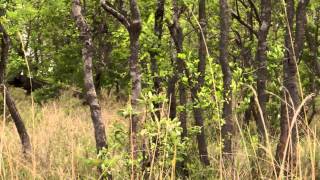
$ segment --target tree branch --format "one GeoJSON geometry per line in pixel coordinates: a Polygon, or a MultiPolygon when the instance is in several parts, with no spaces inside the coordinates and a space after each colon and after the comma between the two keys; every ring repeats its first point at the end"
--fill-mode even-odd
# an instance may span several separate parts
{"type": "Polygon", "coordinates": [[[232,18],[236,19],[238,22],[244,26],[257,37],[258,37],[258,33],[249,25],[244,21],[241,19],[241,17],[234,12],[232,10],[232,14],[231,12],[232,16],[232,18]]]}
{"type": "Polygon", "coordinates": [[[261,25],[261,21],[259,13],[257,8],[253,2],[252,0],[248,0],[251,8],[253,9],[257,22],[258,20],[259,25],[261,25]]]}
{"type": "Polygon", "coordinates": [[[129,29],[130,25],[128,18],[123,14],[116,10],[110,3],[105,1],[106,0],[100,0],[100,3],[103,9],[113,16],[115,18],[128,29],[129,29]]]}

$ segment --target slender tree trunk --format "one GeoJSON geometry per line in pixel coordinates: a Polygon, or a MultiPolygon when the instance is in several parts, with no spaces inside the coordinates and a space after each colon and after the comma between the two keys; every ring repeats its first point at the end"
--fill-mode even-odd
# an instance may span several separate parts
{"type": "MultiPolygon", "coordinates": [[[[153,91],[157,96],[160,94],[161,90],[161,80],[159,76],[159,66],[157,60],[158,57],[160,53],[159,49],[161,48],[161,42],[163,30],[163,26],[164,10],[165,0],[157,0],[157,2],[154,23],[154,34],[156,37],[156,41],[153,43],[152,48],[149,52],[151,61],[151,74],[153,81],[153,91]]],[[[154,109],[154,113],[151,114],[153,120],[160,120],[161,116],[161,110],[160,112],[161,106],[161,102],[153,102],[154,109]]],[[[159,150],[158,147],[155,151],[155,157],[150,157],[150,159],[153,158],[157,158],[159,150]]],[[[153,138],[152,140],[154,144],[155,143],[157,138],[153,138]]],[[[169,99],[171,96],[170,94],[169,99]]]]}
{"type": "Polygon", "coordinates": [[[176,98],[176,87],[177,77],[175,73],[172,77],[169,77],[168,82],[167,93],[167,97],[169,101],[169,118],[172,119],[176,118],[176,109],[177,105],[176,98]]]}
{"type": "MultiPolygon", "coordinates": [[[[245,80],[249,78],[249,74],[246,69],[251,69],[253,60],[252,56],[252,52],[251,43],[252,45],[254,39],[254,35],[251,31],[246,28],[245,35],[243,39],[238,31],[236,31],[237,39],[238,37],[237,44],[240,49],[240,53],[241,57],[242,65],[245,70],[246,74],[245,72],[243,76],[245,80]]],[[[247,109],[245,111],[243,117],[242,127],[245,129],[249,127],[248,126],[250,122],[251,119],[252,121],[252,111],[254,111],[255,105],[254,97],[252,96],[250,99],[249,105],[247,109]]],[[[246,13],[247,24],[252,28],[253,28],[253,11],[252,9],[246,13]]],[[[246,97],[249,92],[247,88],[242,90],[243,97],[246,97]]]]}
{"type": "Polygon", "coordinates": [[[94,131],[96,143],[97,153],[104,148],[107,148],[106,136],[105,131],[105,126],[102,120],[101,113],[101,108],[97,96],[95,88],[93,79],[92,64],[93,52],[94,50],[90,28],[82,14],[82,10],[80,0],[73,0],[72,8],[73,16],[75,17],[77,26],[80,31],[80,38],[83,44],[82,53],[84,64],[84,84],[86,92],[87,103],[89,104],[90,108],[92,121],[94,126],[94,131]]]}
{"type": "Polygon", "coordinates": [[[229,156],[232,152],[232,137],[234,132],[232,113],[232,91],[231,87],[232,75],[228,61],[228,49],[229,39],[230,21],[229,23],[230,15],[230,11],[228,7],[228,0],[220,0],[220,36],[219,49],[220,53],[219,60],[222,70],[223,76],[223,82],[224,86],[223,95],[224,99],[223,108],[223,112],[222,117],[225,122],[222,128],[222,137],[224,141],[224,146],[223,150],[224,154],[229,156]]]}
{"type": "MultiPolygon", "coordinates": [[[[141,92],[141,77],[139,67],[138,68],[139,41],[140,27],[141,29],[140,23],[137,28],[134,33],[130,33],[130,45],[131,55],[129,60],[130,68],[130,72],[132,83],[131,101],[131,105],[133,109],[134,113],[138,111],[138,100],[140,96],[141,92]]],[[[133,160],[137,160],[138,151],[137,142],[138,123],[139,119],[138,115],[132,113],[131,118],[131,144],[132,158],[133,160]]],[[[131,179],[135,179],[136,172],[136,168],[132,169],[132,174],[131,179]]]]}
{"type": "Polygon", "coordinates": [[[180,25],[180,24],[179,20],[182,9],[178,4],[177,0],[173,0],[173,22],[170,26],[169,24],[169,29],[171,36],[172,39],[174,43],[177,55],[175,58],[176,70],[177,78],[178,83],[179,99],[179,105],[183,107],[183,110],[180,111],[179,116],[180,123],[183,130],[182,135],[182,139],[187,136],[187,114],[186,110],[187,96],[187,92],[186,85],[182,81],[182,77],[187,74],[186,71],[186,66],[184,60],[179,57],[180,56],[178,55],[183,53],[183,31],[180,25]]]}
{"type": "MultiPolygon", "coordinates": [[[[132,19],[129,30],[130,40],[130,47],[131,55],[129,59],[130,71],[131,78],[132,84],[131,101],[131,105],[135,113],[136,112],[138,111],[138,99],[140,98],[141,92],[141,76],[139,68],[139,38],[141,30],[141,20],[140,13],[136,0],[130,0],[130,4],[132,19]]],[[[138,115],[134,114],[131,117],[131,140],[132,158],[133,160],[137,160],[137,155],[138,151],[137,144],[137,132],[138,132],[137,128],[139,119],[138,115]]],[[[132,170],[131,180],[132,179],[136,179],[136,170],[135,166],[132,170]]]]}
{"type": "Polygon", "coordinates": [[[260,27],[258,33],[258,45],[256,54],[257,72],[257,88],[258,100],[261,111],[262,114],[259,113],[260,115],[257,120],[257,125],[260,136],[263,140],[264,141],[266,137],[266,129],[267,131],[269,125],[266,112],[266,106],[268,98],[267,95],[266,90],[266,86],[268,77],[267,66],[267,53],[266,55],[267,47],[267,42],[268,32],[270,27],[271,21],[271,0],[262,0],[260,1],[261,3],[260,7],[261,9],[261,13],[260,17],[261,21],[260,27]]]}
{"type": "MultiPolygon", "coordinates": [[[[199,46],[198,53],[199,57],[198,70],[199,75],[197,79],[197,83],[192,87],[191,92],[192,100],[194,104],[196,103],[200,101],[198,94],[204,84],[205,77],[206,63],[206,57],[207,55],[205,37],[206,39],[206,1],[204,0],[199,0],[199,18],[198,18],[200,25],[201,29],[200,29],[198,34],[199,42],[199,46]]],[[[205,135],[204,122],[203,114],[203,110],[200,106],[196,105],[194,105],[193,108],[194,117],[196,122],[196,125],[201,127],[201,132],[197,135],[198,147],[199,154],[200,158],[200,160],[203,164],[207,166],[210,165],[210,161],[208,157],[207,146],[205,135]]]]}
{"type": "MultiPolygon", "coordinates": [[[[153,46],[153,48],[151,52],[150,50],[151,66],[151,71],[153,79],[153,84],[154,88],[153,88],[156,95],[160,95],[159,94],[161,90],[161,81],[159,75],[159,69],[157,59],[157,57],[159,54],[158,48],[159,49],[161,45],[162,34],[163,30],[163,24],[164,10],[165,0],[158,0],[157,2],[157,6],[155,14],[154,34],[157,38],[157,40],[153,46]]],[[[158,102],[154,102],[155,114],[157,119],[160,119],[160,112],[161,104],[158,102]]]]}
{"type": "Polygon", "coordinates": [[[5,94],[6,104],[13,120],[15,124],[17,130],[22,144],[22,150],[25,155],[28,155],[31,151],[31,146],[30,139],[23,121],[17,108],[14,101],[9,92],[7,88],[5,86],[5,94]]]}
{"type": "Polygon", "coordinates": [[[133,112],[130,119],[130,133],[131,155],[132,161],[133,161],[131,169],[131,179],[137,179],[137,168],[135,164],[137,160],[138,152],[138,148],[137,139],[139,116],[135,113],[137,113],[139,108],[138,101],[141,95],[141,75],[139,65],[139,39],[142,27],[141,22],[141,17],[139,8],[136,0],[129,0],[129,3],[131,15],[130,20],[127,16],[126,12],[123,10],[117,10],[109,3],[104,0],[101,0],[100,2],[104,10],[106,11],[118,20],[127,30],[129,34],[130,40],[130,49],[129,66],[131,79],[132,83],[131,96],[131,105],[133,112]]]}
{"type": "Polygon", "coordinates": [[[23,121],[17,109],[14,101],[5,85],[6,83],[5,81],[6,67],[8,59],[10,44],[10,39],[2,24],[0,24],[1,45],[0,66],[0,79],[2,92],[4,93],[5,97],[6,104],[13,120],[14,122],[20,138],[22,146],[22,151],[27,157],[31,150],[31,146],[30,139],[23,121]]]}
{"type": "Polygon", "coordinates": [[[176,88],[177,80],[178,82],[178,77],[176,71],[176,63],[177,53],[172,46],[174,46],[173,40],[171,40],[169,45],[170,45],[171,52],[170,50],[171,56],[171,64],[173,67],[173,71],[172,75],[168,77],[167,82],[167,98],[169,101],[169,118],[172,119],[176,118],[177,114],[176,110],[177,108],[176,88]]]}
{"type": "Polygon", "coordinates": [[[315,94],[317,95],[311,99],[313,100],[310,103],[308,113],[308,126],[312,122],[314,118],[317,113],[316,104],[316,98],[318,93],[319,95],[319,87],[316,82],[316,78],[320,78],[320,64],[317,59],[318,55],[318,51],[319,37],[318,39],[319,33],[319,26],[318,22],[320,17],[320,10],[316,15],[315,22],[316,26],[314,30],[314,36],[312,33],[310,29],[311,28],[307,28],[306,35],[306,39],[307,43],[310,53],[310,59],[309,59],[305,61],[306,65],[312,70],[312,73],[309,78],[310,78],[310,82],[312,82],[311,92],[315,94]]]}
{"type": "MultiPolygon", "coordinates": [[[[281,128],[280,139],[277,148],[276,157],[279,163],[284,163],[286,171],[291,171],[296,164],[296,156],[297,130],[297,123],[294,123],[292,130],[290,134],[290,127],[293,120],[293,116],[297,108],[301,104],[300,94],[298,89],[297,70],[298,70],[297,63],[303,48],[305,32],[306,24],[306,8],[309,2],[309,0],[304,1],[300,0],[297,7],[296,14],[295,9],[294,0],[288,0],[286,4],[287,20],[288,20],[285,38],[285,55],[283,65],[284,78],[283,83],[285,88],[284,93],[286,102],[281,104],[281,120],[280,124],[281,128]],[[296,15],[296,22],[295,35],[294,32],[294,19],[296,15]],[[286,146],[287,142],[288,144],[287,149],[286,146]]],[[[297,122],[302,119],[299,118],[297,122]]]]}
{"type": "MultiPolygon", "coordinates": [[[[181,139],[187,138],[187,113],[186,109],[187,101],[187,88],[185,82],[182,81],[183,76],[187,76],[189,80],[189,75],[186,67],[185,60],[178,56],[183,53],[183,31],[180,25],[180,16],[183,11],[183,7],[179,5],[177,0],[172,0],[173,9],[172,24],[167,21],[170,34],[174,44],[176,53],[174,57],[174,74],[172,78],[172,82],[168,83],[173,83],[178,82],[179,101],[179,105],[183,108],[179,113],[179,117],[180,125],[182,129],[181,139]]],[[[185,166],[185,160],[177,164],[178,170],[184,178],[188,176],[188,172],[185,166]]],[[[175,105],[173,99],[174,93],[171,97],[171,105],[175,105]]],[[[174,113],[176,112],[176,107],[170,107],[170,111],[172,108],[174,113]]],[[[170,86],[174,87],[174,84],[169,84],[168,90],[170,86]]],[[[171,116],[171,111],[170,114],[171,116]]]]}

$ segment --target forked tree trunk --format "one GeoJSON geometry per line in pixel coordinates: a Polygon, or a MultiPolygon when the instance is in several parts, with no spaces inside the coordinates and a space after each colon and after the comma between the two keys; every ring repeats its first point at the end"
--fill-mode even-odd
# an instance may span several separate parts
{"type": "Polygon", "coordinates": [[[223,152],[226,157],[231,157],[232,152],[232,138],[234,131],[232,113],[232,89],[231,87],[232,75],[228,61],[228,49],[229,39],[230,21],[229,23],[230,15],[230,11],[228,7],[228,0],[220,0],[220,32],[219,53],[220,51],[219,60],[222,69],[224,89],[223,92],[224,101],[223,106],[223,112],[222,117],[225,122],[223,126],[221,131],[224,145],[223,152]]]}
{"type": "Polygon", "coordinates": [[[130,8],[131,16],[129,19],[124,11],[125,10],[118,10],[109,3],[104,0],[101,0],[100,2],[104,10],[110,14],[118,20],[127,30],[129,34],[130,40],[130,49],[129,66],[131,79],[132,83],[131,96],[131,105],[133,112],[130,118],[130,136],[131,154],[131,158],[133,162],[131,168],[131,179],[137,179],[137,170],[136,163],[138,155],[138,148],[137,139],[139,116],[135,113],[137,113],[139,108],[138,101],[141,95],[141,75],[139,65],[139,39],[142,27],[141,22],[141,17],[138,5],[136,0],[129,0],[129,4],[130,8]]]}
{"type": "Polygon", "coordinates": [[[83,44],[82,52],[82,56],[84,63],[84,84],[86,92],[87,103],[88,103],[90,108],[92,121],[93,122],[96,145],[97,153],[104,148],[107,148],[106,136],[105,131],[105,126],[102,120],[101,113],[101,108],[97,96],[94,84],[92,68],[93,48],[92,36],[91,35],[90,28],[82,14],[82,10],[80,0],[73,0],[72,7],[73,16],[75,17],[77,26],[80,31],[80,38],[83,44]]]}
{"type": "Polygon", "coordinates": [[[14,101],[5,85],[6,83],[5,81],[6,67],[8,59],[10,44],[10,39],[2,24],[0,24],[1,45],[0,69],[0,79],[2,92],[4,93],[5,97],[6,104],[13,120],[14,122],[20,138],[22,146],[22,150],[25,155],[28,156],[28,155],[31,151],[31,146],[30,139],[23,121],[17,109],[14,101]]]}

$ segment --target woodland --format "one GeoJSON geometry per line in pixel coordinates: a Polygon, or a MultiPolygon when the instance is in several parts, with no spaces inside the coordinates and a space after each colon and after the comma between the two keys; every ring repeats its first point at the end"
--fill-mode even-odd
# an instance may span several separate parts
{"type": "Polygon", "coordinates": [[[320,0],[0,0],[0,179],[144,179],[229,179],[320,179],[320,145],[319,140],[320,120],[320,0]]]}

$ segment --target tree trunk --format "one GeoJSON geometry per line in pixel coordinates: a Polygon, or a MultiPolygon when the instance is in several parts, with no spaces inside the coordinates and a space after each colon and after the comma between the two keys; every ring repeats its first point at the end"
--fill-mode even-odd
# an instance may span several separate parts
{"type": "Polygon", "coordinates": [[[1,88],[4,94],[5,94],[5,98],[6,104],[13,120],[14,122],[20,138],[22,146],[22,151],[27,157],[31,150],[31,146],[30,139],[23,121],[17,109],[14,101],[5,85],[6,83],[5,81],[6,67],[8,59],[10,44],[10,39],[2,24],[0,24],[1,42],[0,72],[0,76],[1,88]]]}
{"type": "MultiPolygon", "coordinates": [[[[138,110],[138,100],[140,96],[141,92],[141,78],[140,71],[138,66],[139,62],[138,63],[139,45],[139,36],[141,28],[140,21],[139,19],[139,24],[134,25],[137,26],[135,30],[134,29],[132,33],[130,33],[130,45],[131,55],[129,60],[130,68],[130,73],[132,82],[131,103],[131,104],[134,114],[131,115],[131,144],[132,158],[133,160],[137,160],[137,155],[138,151],[137,144],[137,135],[138,129],[137,129],[139,118],[137,114],[135,114],[138,110]]],[[[131,179],[135,179],[136,172],[136,168],[132,169],[132,174],[131,179]]]]}
{"type": "Polygon", "coordinates": [[[206,39],[206,4],[205,0],[199,0],[199,18],[198,18],[201,29],[200,29],[198,34],[199,42],[199,46],[198,51],[199,61],[197,70],[199,74],[196,84],[192,87],[191,92],[192,100],[194,104],[193,109],[194,116],[196,123],[197,126],[201,127],[201,132],[197,135],[198,147],[199,154],[200,158],[200,160],[205,166],[209,166],[210,165],[210,161],[208,157],[207,146],[204,126],[203,109],[199,106],[194,103],[196,103],[200,101],[198,94],[204,84],[205,77],[206,63],[206,57],[207,55],[205,37],[206,39]]]}
{"type": "Polygon", "coordinates": [[[220,33],[219,52],[220,50],[219,61],[222,69],[223,77],[223,82],[224,86],[223,95],[224,99],[223,108],[223,112],[222,117],[225,122],[222,128],[222,137],[224,141],[224,146],[223,151],[225,155],[231,157],[232,151],[232,137],[234,132],[232,113],[232,87],[231,89],[232,74],[228,62],[228,49],[229,39],[230,21],[229,23],[230,15],[230,11],[228,7],[228,0],[220,0],[220,33]]]}
{"type": "MultiPolygon", "coordinates": [[[[131,101],[131,105],[134,112],[134,113],[131,117],[131,142],[132,158],[133,160],[137,160],[137,155],[138,151],[137,144],[137,135],[138,131],[137,128],[139,119],[138,115],[135,114],[135,112],[138,112],[138,99],[140,98],[141,92],[141,76],[139,68],[139,38],[141,31],[142,27],[141,26],[141,20],[140,13],[136,0],[130,0],[130,6],[132,18],[132,22],[131,22],[129,30],[130,42],[130,47],[131,55],[129,59],[130,71],[131,78],[132,84],[131,101]]],[[[133,167],[131,177],[131,179],[136,179],[136,167],[133,167]]]]}
{"type": "Polygon", "coordinates": [[[73,0],[72,11],[74,16],[76,20],[76,24],[80,32],[80,38],[83,44],[82,55],[84,63],[84,84],[86,92],[87,103],[89,104],[90,108],[92,121],[94,126],[94,129],[96,144],[97,153],[104,148],[107,148],[106,136],[105,131],[105,126],[102,120],[101,113],[101,108],[97,96],[94,84],[93,77],[92,66],[93,50],[94,52],[92,38],[89,26],[85,20],[82,14],[82,10],[80,0],[73,0]]]}
{"type": "Polygon", "coordinates": [[[176,55],[175,60],[176,72],[173,72],[176,74],[178,83],[179,99],[179,105],[183,107],[183,110],[180,111],[179,116],[180,124],[183,130],[182,135],[182,139],[187,136],[187,114],[186,110],[187,96],[186,86],[182,81],[183,75],[188,74],[186,71],[186,66],[184,60],[179,57],[179,54],[183,53],[183,33],[179,20],[182,9],[178,4],[177,0],[173,0],[173,22],[170,26],[169,24],[169,29],[171,36],[172,39],[174,43],[177,56],[176,55]]]}
{"type": "Polygon", "coordinates": [[[167,97],[169,101],[169,118],[172,119],[176,118],[176,109],[177,105],[176,98],[176,86],[177,78],[176,74],[175,74],[171,76],[173,77],[169,77],[168,81],[167,92],[167,97]]]}
{"type": "Polygon", "coordinates": [[[266,106],[268,98],[267,96],[266,89],[267,81],[268,77],[267,66],[267,53],[266,55],[267,47],[267,42],[268,32],[270,27],[271,21],[271,0],[261,0],[261,13],[260,17],[261,21],[260,27],[258,33],[258,45],[256,54],[257,72],[257,88],[258,100],[262,115],[260,112],[257,121],[258,133],[259,131],[260,138],[262,138],[264,143],[266,136],[267,136],[266,131],[267,130],[269,125],[266,113],[266,106]]]}
{"type": "Polygon", "coordinates": [[[136,0],[129,0],[131,15],[130,20],[127,16],[123,9],[117,10],[109,3],[104,0],[101,0],[100,2],[104,10],[106,11],[118,20],[127,30],[129,34],[130,40],[130,49],[129,66],[131,79],[132,83],[131,96],[131,105],[133,112],[130,118],[130,135],[131,153],[131,157],[133,162],[131,168],[131,179],[137,179],[137,169],[135,163],[137,160],[138,153],[137,140],[138,126],[139,118],[137,114],[139,108],[138,101],[141,95],[141,75],[139,65],[139,39],[142,27],[141,22],[141,17],[139,8],[136,0]]]}
{"type": "MultiPolygon", "coordinates": [[[[159,94],[161,90],[161,81],[159,75],[159,69],[157,60],[157,56],[159,55],[158,47],[159,49],[161,45],[162,34],[163,30],[163,26],[164,8],[165,0],[158,0],[157,2],[157,6],[155,14],[154,34],[157,38],[157,40],[154,44],[152,50],[150,51],[151,65],[151,74],[153,78],[153,88],[156,95],[160,95],[159,94]]],[[[160,119],[160,110],[161,106],[160,102],[155,102],[153,103],[155,110],[155,116],[157,116],[152,118],[156,119],[154,118],[160,119]]]]}
{"type": "Polygon", "coordinates": [[[293,120],[293,116],[297,108],[301,104],[300,94],[298,88],[297,71],[298,69],[297,64],[298,60],[303,48],[305,31],[306,25],[306,8],[310,0],[299,1],[297,8],[296,15],[296,24],[295,33],[296,31],[294,38],[292,35],[294,31],[293,27],[294,25],[295,9],[294,0],[288,0],[286,6],[287,18],[288,20],[285,38],[285,55],[283,65],[284,78],[283,83],[285,88],[284,93],[286,102],[281,104],[281,120],[280,122],[281,130],[279,142],[277,147],[276,158],[279,163],[284,163],[285,170],[289,173],[296,164],[296,156],[297,130],[297,122],[302,119],[300,118],[293,124],[293,128],[290,134],[290,127],[293,120]],[[285,145],[288,143],[288,146],[285,145]]]}
{"type": "MultiPolygon", "coordinates": [[[[185,60],[178,56],[183,53],[183,31],[180,25],[180,16],[184,8],[178,4],[177,0],[172,0],[173,8],[172,25],[167,21],[170,34],[174,44],[176,53],[174,57],[174,74],[172,78],[172,82],[168,83],[173,83],[178,82],[179,101],[179,105],[183,108],[179,113],[179,117],[180,125],[182,129],[181,139],[183,140],[187,135],[187,113],[186,109],[187,101],[187,88],[185,82],[182,81],[182,77],[186,75],[189,80],[189,75],[186,67],[185,60]]],[[[185,160],[177,164],[178,170],[183,178],[188,176],[188,172],[185,166],[185,160]]],[[[173,88],[176,84],[169,84],[168,91],[171,85],[173,88]]],[[[171,106],[174,105],[175,101],[171,101],[171,106]]],[[[173,98],[174,94],[173,93],[170,100],[175,100],[173,98]]],[[[170,110],[174,108],[177,107],[170,107],[170,110]]],[[[176,112],[176,109],[173,109],[174,113],[176,112]]],[[[170,114],[171,116],[171,111],[170,114]]]]}
{"type": "Polygon", "coordinates": [[[15,124],[17,130],[22,144],[22,150],[25,155],[28,155],[31,151],[31,146],[30,139],[23,121],[17,108],[14,101],[9,92],[7,88],[5,86],[5,94],[6,104],[13,120],[15,124]]]}

